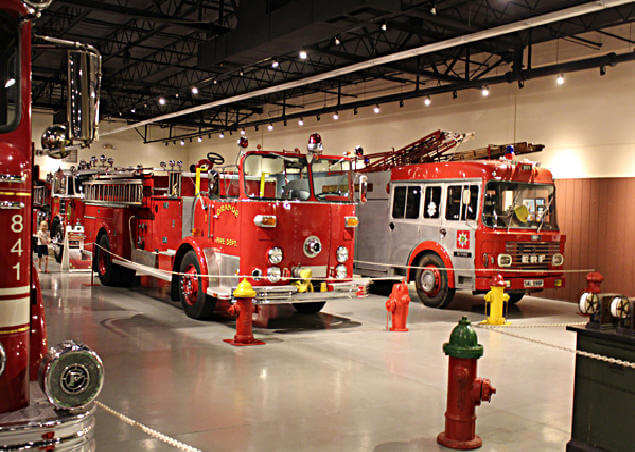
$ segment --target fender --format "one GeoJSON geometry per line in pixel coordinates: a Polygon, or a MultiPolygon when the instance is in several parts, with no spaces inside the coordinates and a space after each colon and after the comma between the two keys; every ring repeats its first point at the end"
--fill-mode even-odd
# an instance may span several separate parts
{"type": "MultiPolygon", "coordinates": [[[[203,249],[198,242],[194,237],[189,236],[184,238],[182,243],[179,246],[177,253],[177,256],[181,251],[182,247],[187,244],[191,246],[196,254],[199,264],[202,275],[208,275],[208,267],[207,263],[203,249]]],[[[204,292],[208,292],[207,291],[209,281],[208,278],[201,278],[201,284],[204,292]]],[[[174,271],[178,272],[180,270],[178,268],[174,268],[174,271]]],[[[176,265],[176,258],[175,263],[176,265]]]]}
{"type": "MultiPolygon", "coordinates": [[[[455,279],[453,265],[449,255],[443,246],[442,246],[436,242],[430,241],[420,243],[417,247],[416,246],[409,255],[407,265],[411,266],[415,265],[415,258],[421,253],[425,251],[432,251],[439,255],[444,264],[445,268],[447,268],[448,283],[448,287],[453,288],[455,287],[455,279]]],[[[411,270],[413,269],[408,269],[407,280],[411,280],[411,270]]],[[[413,274],[412,279],[415,279],[413,274]]]]}

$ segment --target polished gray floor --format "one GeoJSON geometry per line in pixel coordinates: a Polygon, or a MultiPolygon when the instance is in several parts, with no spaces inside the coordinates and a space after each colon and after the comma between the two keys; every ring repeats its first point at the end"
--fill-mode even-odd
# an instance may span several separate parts
{"type": "MultiPolygon", "coordinates": [[[[386,332],[385,297],[373,296],[363,300],[328,303],[321,314],[302,315],[285,306],[265,314],[271,318],[255,329],[255,335],[268,343],[260,347],[233,347],[221,341],[234,335],[234,321],[222,318],[203,322],[190,319],[158,289],[131,289],[84,286],[90,280],[86,274],[60,274],[53,264],[51,274],[41,274],[51,344],[71,337],[93,347],[103,358],[107,376],[100,401],[152,428],[205,451],[400,451],[445,450],[436,444],[436,435],[443,429],[447,378],[447,358],[440,349],[462,314],[474,321],[482,319],[483,305],[476,296],[458,295],[447,310],[435,310],[411,302],[407,333],[386,332]]],[[[570,431],[574,361],[573,354],[480,328],[477,334],[486,351],[478,363],[480,376],[490,378],[497,391],[492,401],[477,408],[477,430],[487,451],[525,451],[564,450],[570,431]]],[[[162,451],[177,450],[98,409],[96,437],[97,451],[162,451]]],[[[575,305],[529,297],[508,315],[516,325],[580,321],[575,305]]],[[[574,348],[575,336],[562,327],[515,328],[512,333],[574,348]]]]}

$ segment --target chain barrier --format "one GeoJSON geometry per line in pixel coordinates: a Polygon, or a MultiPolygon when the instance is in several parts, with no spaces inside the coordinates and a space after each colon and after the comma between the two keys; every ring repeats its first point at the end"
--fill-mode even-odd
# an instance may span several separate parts
{"type": "MultiPolygon", "coordinates": [[[[550,343],[546,341],[512,333],[504,330],[503,328],[509,328],[509,326],[502,327],[496,326],[491,326],[475,325],[479,328],[488,329],[500,334],[528,341],[529,342],[545,346],[603,362],[616,365],[627,368],[635,369],[635,362],[625,361],[594,353],[573,349],[569,347],[550,343]]],[[[550,324],[519,326],[519,328],[530,328],[548,326],[578,326],[581,324],[587,324],[584,322],[576,322],[572,323],[550,324]]]]}
{"type": "Polygon", "coordinates": [[[135,427],[141,430],[149,436],[157,439],[162,442],[181,450],[188,452],[202,452],[201,449],[196,448],[183,443],[174,438],[168,436],[139,422],[128,417],[122,413],[111,408],[100,401],[96,401],[95,404],[111,415],[117,418],[128,425],[135,427]]]}

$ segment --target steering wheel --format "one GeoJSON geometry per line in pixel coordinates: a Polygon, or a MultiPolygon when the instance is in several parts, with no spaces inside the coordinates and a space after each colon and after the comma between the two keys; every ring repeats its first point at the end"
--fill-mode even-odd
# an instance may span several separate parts
{"type": "Polygon", "coordinates": [[[222,165],[225,161],[224,157],[221,155],[215,152],[208,152],[206,156],[208,161],[210,161],[210,163],[218,165],[222,165]]]}

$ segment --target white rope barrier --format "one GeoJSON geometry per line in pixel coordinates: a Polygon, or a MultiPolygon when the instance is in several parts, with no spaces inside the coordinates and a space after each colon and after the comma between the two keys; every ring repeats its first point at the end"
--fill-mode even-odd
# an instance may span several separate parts
{"type": "MultiPolygon", "coordinates": [[[[503,272],[519,272],[542,273],[586,273],[594,271],[596,269],[571,269],[567,270],[563,269],[558,270],[554,269],[550,270],[546,269],[529,269],[507,268],[500,268],[496,269],[492,268],[454,268],[436,267],[433,268],[437,270],[454,271],[473,271],[494,272],[498,273],[503,272]]],[[[400,265],[376,262],[359,260],[354,260],[355,263],[361,263],[386,267],[410,269],[432,269],[432,267],[411,266],[405,265],[400,265]]]]}
{"type": "Polygon", "coordinates": [[[181,450],[188,452],[202,452],[200,449],[190,446],[145,425],[138,421],[132,419],[97,400],[95,404],[114,417],[131,426],[138,428],[151,437],[158,439],[162,442],[181,450]]]}

